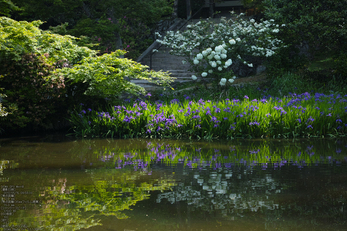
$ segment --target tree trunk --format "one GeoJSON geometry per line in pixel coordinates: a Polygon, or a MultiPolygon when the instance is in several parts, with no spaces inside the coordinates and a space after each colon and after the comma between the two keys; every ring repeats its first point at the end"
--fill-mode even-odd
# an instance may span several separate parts
{"type": "Polygon", "coordinates": [[[173,18],[177,18],[178,16],[178,12],[177,14],[178,8],[178,1],[180,0],[174,0],[173,7],[172,19],[173,18]]]}
{"type": "Polygon", "coordinates": [[[209,15],[212,19],[214,15],[214,0],[209,0],[209,15]]]}
{"type": "Polygon", "coordinates": [[[187,20],[189,20],[191,16],[191,7],[190,0],[186,0],[187,15],[187,20]]]}

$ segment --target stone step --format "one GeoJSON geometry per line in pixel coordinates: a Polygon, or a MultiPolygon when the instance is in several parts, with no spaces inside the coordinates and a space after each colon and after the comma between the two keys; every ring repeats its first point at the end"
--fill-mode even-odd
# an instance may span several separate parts
{"type": "MultiPolygon", "coordinates": [[[[189,82],[193,81],[191,77],[195,72],[190,71],[191,66],[187,61],[184,65],[182,61],[185,61],[185,58],[183,57],[172,55],[170,53],[171,48],[162,46],[158,50],[158,52],[153,53],[151,59],[148,55],[142,59],[141,64],[149,66],[152,70],[159,71],[170,72],[170,76],[176,78],[174,83],[180,83],[189,82]],[[151,62],[153,64],[150,66],[151,62]]],[[[131,80],[131,82],[138,84],[145,88],[146,90],[151,89],[160,89],[161,87],[143,80],[131,80]]],[[[192,21],[188,24],[194,24],[201,20],[197,19],[192,21]]],[[[221,19],[211,19],[217,23],[221,19]]],[[[186,30],[184,26],[181,30],[182,31],[186,30]]]]}
{"type": "MultiPolygon", "coordinates": [[[[165,62],[163,61],[172,62],[179,62],[180,64],[184,64],[181,62],[186,60],[185,59],[184,57],[180,57],[169,55],[165,55],[167,56],[159,57],[152,57],[152,63],[156,62],[163,63],[165,62]]],[[[149,59],[144,59],[143,62],[150,63],[150,59],[148,58],[149,59]]],[[[183,65],[189,65],[189,63],[187,62],[183,65]]]]}
{"type": "MultiPolygon", "coordinates": [[[[166,69],[173,69],[168,67],[172,66],[176,66],[174,65],[182,67],[178,69],[186,68],[184,69],[189,69],[190,65],[186,63],[184,64],[183,65],[182,60],[180,61],[175,61],[163,59],[159,62],[160,61],[154,62],[152,60],[152,67],[160,67],[165,66],[163,67],[167,66],[168,68],[166,69]]],[[[149,62],[147,62],[149,63],[144,65],[147,65],[151,63],[149,62]]]]}
{"type": "MultiPolygon", "coordinates": [[[[162,71],[166,72],[167,70],[167,68],[177,69],[182,68],[178,65],[174,65],[169,67],[167,66],[155,67],[151,66],[153,67],[151,69],[155,71],[162,71]]],[[[191,71],[187,68],[183,68],[185,69],[181,69],[181,70],[186,72],[190,72],[191,71]]]]}

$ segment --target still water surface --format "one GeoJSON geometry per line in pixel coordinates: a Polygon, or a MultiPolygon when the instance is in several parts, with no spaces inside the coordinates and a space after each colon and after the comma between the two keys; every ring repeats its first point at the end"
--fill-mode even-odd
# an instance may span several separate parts
{"type": "Polygon", "coordinates": [[[1,203],[0,230],[64,230],[169,231],[187,230],[192,231],[259,230],[347,230],[347,139],[333,140],[242,140],[210,142],[159,140],[72,140],[61,137],[23,138],[0,140],[0,195],[1,203]]]}

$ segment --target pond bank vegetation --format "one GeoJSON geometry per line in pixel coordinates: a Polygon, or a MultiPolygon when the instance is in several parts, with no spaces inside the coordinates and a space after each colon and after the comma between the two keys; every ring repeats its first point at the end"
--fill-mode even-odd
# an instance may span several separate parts
{"type": "Polygon", "coordinates": [[[217,87],[208,89],[198,85],[188,87],[189,91],[174,91],[158,92],[140,97],[129,97],[116,104],[110,104],[104,108],[92,109],[85,105],[78,106],[72,114],[70,120],[73,126],[73,134],[79,137],[96,137],[133,138],[137,137],[150,138],[197,139],[204,139],[208,140],[217,139],[252,138],[288,138],[311,137],[344,137],[347,130],[347,94],[342,92],[346,89],[335,87],[335,92],[323,87],[318,88],[318,84],[314,85],[302,79],[294,84],[286,83],[286,78],[292,80],[299,77],[289,73],[272,81],[276,86],[247,85],[236,88],[217,87]],[[296,90],[304,93],[290,93],[296,90]],[[304,92],[305,88],[310,91],[304,92]]]}

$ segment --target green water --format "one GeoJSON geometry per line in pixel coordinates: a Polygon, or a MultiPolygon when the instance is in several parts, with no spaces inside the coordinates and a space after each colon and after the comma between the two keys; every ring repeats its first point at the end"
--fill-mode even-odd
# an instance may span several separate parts
{"type": "Polygon", "coordinates": [[[0,193],[1,203],[0,230],[76,230],[159,231],[193,230],[199,231],[244,230],[347,230],[347,140],[243,140],[207,142],[162,140],[75,140],[55,136],[53,137],[28,137],[0,140],[0,193]]]}

